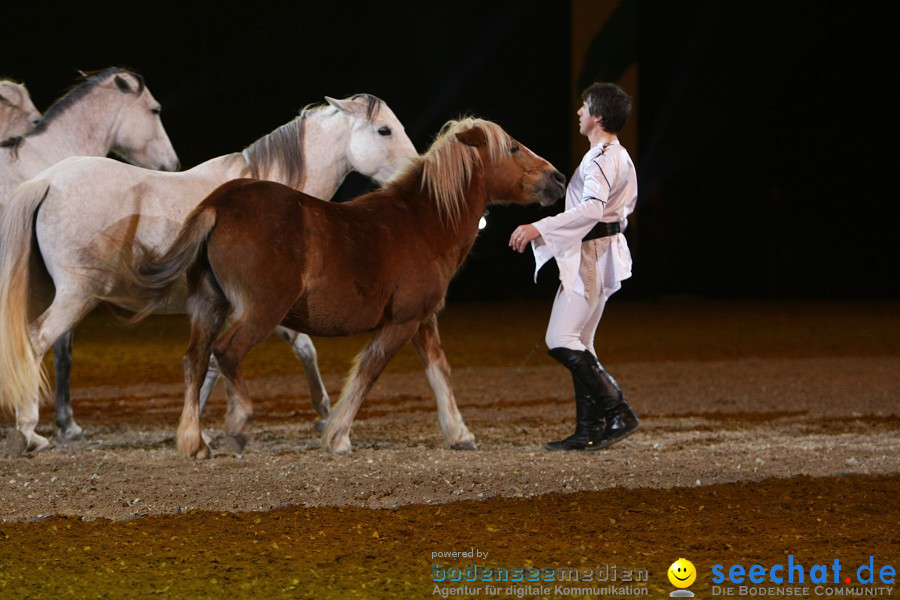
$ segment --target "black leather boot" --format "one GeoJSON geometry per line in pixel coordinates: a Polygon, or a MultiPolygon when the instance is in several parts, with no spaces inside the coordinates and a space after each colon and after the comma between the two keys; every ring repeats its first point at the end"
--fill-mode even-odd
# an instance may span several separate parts
{"type": "Polygon", "coordinates": [[[639,426],[639,420],[633,410],[628,403],[623,401],[622,403],[611,409],[607,410],[604,416],[606,426],[600,440],[594,444],[596,449],[600,449],[605,448],[616,442],[620,441],[632,433],[639,426]]]}
{"type": "Polygon", "coordinates": [[[599,376],[603,377],[606,381],[608,388],[616,390],[619,402],[613,406],[608,405],[602,415],[605,421],[605,430],[601,440],[594,445],[596,449],[603,449],[633,433],[639,424],[639,420],[633,409],[625,400],[621,389],[611,375],[603,369],[598,360],[592,354],[587,353],[596,364],[596,368],[599,372],[599,376]]]}
{"type": "Polygon", "coordinates": [[[603,368],[597,359],[590,352],[573,350],[561,347],[549,350],[549,354],[572,372],[574,378],[584,385],[600,408],[605,411],[614,407],[624,401],[622,390],[615,381],[603,368]]]}
{"type": "Polygon", "coordinates": [[[569,370],[572,374],[576,398],[576,429],[574,434],[561,441],[547,443],[546,448],[552,450],[583,450],[594,449],[601,440],[606,427],[601,416],[607,407],[618,403],[620,398],[615,395],[615,390],[609,389],[605,379],[598,376],[595,365],[600,365],[589,352],[560,347],[550,349],[549,354],[569,370]]]}
{"type": "Polygon", "coordinates": [[[573,374],[573,380],[575,392],[576,414],[576,426],[575,433],[562,440],[549,442],[544,446],[549,450],[561,450],[565,451],[589,449],[596,443],[602,440],[602,436],[605,431],[604,423],[600,415],[600,410],[588,390],[573,374]]]}
{"type": "MultiPolygon", "coordinates": [[[[583,447],[559,448],[568,440],[552,443],[555,449],[575,449],[596,450],[604,448],[630,435],[637,427],[639,422],[634,412],[625,400],[623,392],[611,375],[605,371],[595,356],[588,351],[577,351],[562,347],[549,350],[549,354],[572,372],[573,378],[586,389],[594,402],[594,409],[590,416],[591,434],[579,436],[586,429],[577,422],[575,438],[586,438],[583,447]],[[596,426],[602,422],[605,427],[599,436],[595,434],[596,426]]],[[[576,410],[578,404],[576,387],[576,410]]],[[[577,440],[568,446],[576,445],[577,440]]]]}

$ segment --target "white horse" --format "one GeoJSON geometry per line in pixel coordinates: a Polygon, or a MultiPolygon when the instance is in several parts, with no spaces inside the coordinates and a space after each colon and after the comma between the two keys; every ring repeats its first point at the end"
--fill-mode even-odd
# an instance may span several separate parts
{"type": "MultiPolygon", "coordinates": [[[[64,158],[81,155],[106,156],[111,152],[132,163],[145,167],[166,170],[177,170],[178,159],[160,119],[161,106],[147,88],[141,76],[125,69],[114,67],[89,75],[55,102],[34,129],[23,136],[7,139],[0,144],[0,213],[14,187],[64,158]]],[[[56,353],[57,377],[67,381],[59,392],[66,397],[57,406],[57,412],[70,410],[68,395],[68,375],[71,363],[71,335],[66,335],[68,352],[56,353]]]]}
{"type": "Polygon", "coordinates": [[[160,105],[146,87],[141,76],[120,68],[111,68],[90,76],[54,103],[35,128],[24,136],[0,142],[0,209],[15,186],[61,160],[73,156],[105,156],[111,152],[138,166],[169,171],[178,169],[178,159],[160,119],[160,105]]]}
{"type": "MultiPolygon", "coordinates": [[[[182,173],[161,173],[135,168],[109,159],[77,157],[63,161],[18,188],[0,225],[0,335],[0,409],[16,409],[18,435],[15,450],[41,450],[48,441],[34,432],[38,416],[39,386],[47,386],[40,364],[51,343],[72,328],[97,305],[97,296],[109,296],[119,283],[109,266],[127,258],[135,242],[160,253],[169,247],[187,214],[217,186],[236,177],[249,177],[277,181],[321,198],[330,198],[351,169],[382,183],[418,155],[400,122],[386,104],[371,95],[360,95],[342,100],[327,98],[328,105],[304,108],[300,116],[263,137],[243,151],[214,158],[182,173]],[[55,286],[55,297],[46,293],[47,285],[55,286]]],[[[289,341],[304,362],[314,407],[319,415],[326,418],[330,404],[317,368],[314,348],[308,336],[282,329],[277,333],[289,341]]],[[[184,312],[184,298],[170,303],[169,310],[184,312]]],[[[59,426],[76,427],[69,411],[70,422],[59,426]]]]}
{"type": "Polygon", "coordinates": [[[24,85],[8,79],[1,79],[0,84],[0,141],[25,134],[36,126],[42,117],[40,113],[34,105],[27,89],[24,85]]]}

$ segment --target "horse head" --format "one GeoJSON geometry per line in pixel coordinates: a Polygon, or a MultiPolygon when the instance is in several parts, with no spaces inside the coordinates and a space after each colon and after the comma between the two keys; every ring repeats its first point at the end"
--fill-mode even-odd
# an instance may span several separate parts
{"type": "Polygon", "coordinates": [[[25,86],[10,80],[0,80],[0,139],[5,139],[26,133],[35,127],[40,120],[42,116],[33,103],[25,86]]]}
{"type": "Polygon", "coordinates": [[[354,170],[373,179],[381,186],[397,172],[418,156],[417,151],[405,132],[405,128],[386,103],[375,97],[367,94],[361,94],[342,100],[326,97],[326,101],[346,119],[349,126],[350,138],[347,157],[354,170]]]}
{"type": "Polygon", "coordinates": [[[479,154],[484,170],[484,180],[489,203],[517,203],[521,204],[538,202],[543,206],[549,206],[565,194],[566,178],[553,165],[507,134],[502,128],[491,122],[477,119],[470,119],[459,123],[464,126],[471,125],[457,130],[454,137],[463,144],[472,148],[479,154]]]}
{"type": "Polygon", "coordinates": [[[171,142],[162,124],[160,116],[161,106],[145,85],[141,77],[125,71],[120,71],[101,84],[117,95],[122,104],[117,121],[112,151],[132,163],[145,168],[167,171],[176,171],[179,167],[179,162],[171,142]]]}

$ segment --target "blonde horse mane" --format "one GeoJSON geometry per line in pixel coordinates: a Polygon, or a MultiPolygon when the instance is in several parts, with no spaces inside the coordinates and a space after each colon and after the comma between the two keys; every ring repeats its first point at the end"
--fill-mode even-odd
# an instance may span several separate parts
{"type": "Polygon", "coordinates": [[[422,169],[421,188],[427,189],[437,204],[443,216],[447,218],[450,225],[454,226],[458,222],[465,199],[465,191],[471,178],[474,168],[480,165],[481,159],[476,149],[459,141],[455,134],[477,127],[485,133],[489,158],[492,162],[507,154],[511,146],[511,140],[508,134],[498,125],[490,121],[473,117],[465,117],[460,119],[448,121],[440,130],[427,152],[417,160],[405,171],[396,176],[392,181],[398,181],[408,174],[422,169]]]}
{"type": "MultiPolygon", "coordinates": [[[[267,172],[274,167],[278,167],[285,177],[284,183],[296,189],[302,188],[305,177],[305,163],[302,151],[306,120],[313,113],[329,109],[333,112],[325,116],[331,116],[339,112],[326,104],[313,104],[305,106],[296,118],[255,141],[242,152],[248,166],[250,178],[264,179],[267,172]]],[[[372,121],[382,105],[382,101],[376,97],[368,94],[357,94],[350,99],[366,98],[367,104],[367,120],[372,121]]]]}

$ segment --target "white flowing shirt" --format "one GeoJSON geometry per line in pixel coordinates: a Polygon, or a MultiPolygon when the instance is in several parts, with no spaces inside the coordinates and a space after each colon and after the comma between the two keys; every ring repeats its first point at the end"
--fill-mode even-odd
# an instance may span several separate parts
{"type": "Polygon", "coordinates": [[[621,287],[621,281],[631,276],[632,258],[626,239],[621,233],[582,242],[582,239],[598,221],[619,222],[621,232],[627,228],[627,218],[634,210],[637,198],[637,180],[635,168],[627,151],[617,142],[593,147],[586,153],[567,186],[565,211],[533,223],[542,236],[531,242],[536,264],[534,277],[536,282],[540,268],[552,258],[556,258],[563,290],[588,297],[593,295],[597,282],[607,298],[621,287]]]}

